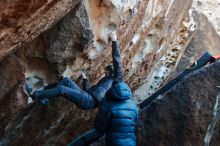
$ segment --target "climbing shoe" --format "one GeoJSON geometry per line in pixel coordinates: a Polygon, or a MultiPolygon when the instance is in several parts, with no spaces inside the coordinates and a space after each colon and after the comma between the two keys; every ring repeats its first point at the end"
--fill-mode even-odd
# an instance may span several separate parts
{"type": "Polygon", "coordinates": [[[27,83],[25,83],[25,90],[29,97],[30,96],[31,98],[30,94],[33,90],[29,84],[27,83]]]}

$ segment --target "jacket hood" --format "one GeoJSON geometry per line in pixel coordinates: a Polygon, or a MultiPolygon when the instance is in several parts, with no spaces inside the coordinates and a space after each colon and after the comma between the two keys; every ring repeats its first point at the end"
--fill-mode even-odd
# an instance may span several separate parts
{"type": "Polygon", "coordinates": [[[132,95],[131,90],[127,84],[123,82],[118,82],[120,83],[117,83],[113,85],[112,86],[110,90],[110,97],[108,98],[118,100],[120,101],[123,101],[129,99],[131,96],[132,95]]]}

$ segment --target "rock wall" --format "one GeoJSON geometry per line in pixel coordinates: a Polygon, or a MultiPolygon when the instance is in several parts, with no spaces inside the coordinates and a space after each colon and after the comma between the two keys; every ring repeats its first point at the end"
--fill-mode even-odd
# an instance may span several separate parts
{"type": "Polygon", "coordinates": [[[179,64],[176,69],[177,70],[173,70],[174,73],[179,72],[183,70],[188,66],[194,62],[204,53],[208,51],[209,52],[213,55],[219,55],[220,53],[219,45],[220,37],[219,31],[220,29],[220,22],[219,15],[220,5],[218,0],[206,0],[202,1],[198,0],[194,0],[191,8],[189,12],[190,14],[190,19],[193,19],[196,24],[197,28],[194,34],[194,37],[189,46],[183,54],[179,64]]]}
{"type": "Polygon", "coordinates": [[[191,1],[181,2],[183,1],[140,1],[122,2],[110,1],[109,3],[105,1],[82,1],[64,18],[52,28],[34,40],[28,45],[22,49],[18,50],[16,54],[24,54],[18,56],[21,60],[25,60],[31,56],[39,60],[44,60],[50,63],[50,66],[55,66],[56,70],[52,72],[53,78],[48,79],[46,71],[40,75],[37,73],[45,70],[38,67],[35,70],[33,66],[27,65],[28,61],[21,61],[27,66],[26,70],[32,70],[25,74],[29,77],[37,76],[45,80],[45,85],[62,75],[72,77],[75,81],[80,76],[81,70],[88,70],[92,84],[95,84],[100,77],[104,74],[104,67],[111,63],[111,48],[108,36],[109,32],[117,28],[122,55],[125,79],[133,89],[144,83],[147,85],[143,91],[148,93],[140,94],[140,91],[135,92],[135,99],[141,101],[156,90],[161,85],[177,63],[181,57],[181,53],[186,47],[192,35],[193,30],[188,26],[183,24],[183,19],[187,25],[188,21],[186,17],[188,13],[188,9],[191,5],[191,1]],[[177,8],[182,5],[185,12],[177,8]],[[152,84],[155,84],[152,91],[152,84]],[[37,42],[41,46],[36,46],[37,42]],[[157,80],[151,80],[155,78],[157,80]]]}
{"type": "Polygon", "coordinates": [[[6,128],[7,130],[7,125],[14,117],[14,115],[19,114],[20,110],[25,107],[27,103],[27,99],[25,95],[23,90],[23,86],[25,79],[24,73],[24,69],[18,59],[13,55],[6,57],[1,63],[0,66],[1,74],[0,78],[1,82],[0,91],[1,94],[0,99],[0,137],[2,137],[5,133],[6,128]]]}
{"type": "Polygon", "coordinates": [[[0,34],[0,47],[1,45],[0,54],[0,60],[2,60],[4,56],[6,56],[11,53],[17,49],[22,47],[30,42],[40,34],[49,28],[57,22],[68,13],[71,9],[75,7],[75,5],[79,3],[79,0],[44,0],[40,1],[24,0],[26,1],[20,0],[14,1],[1,1],[0,4],[0,34]]]}
{"type": "Polygon", "coordinates": [[[69,102],[61,97],[58,97],[55,101],[51,101],[49,105],[45,106],[39,105],[35,103],[29,106],[24,109],[16,116],[17,118],[9,123],[5,132],[4,137],[0,140],[0,144],[4,142],[7,145],[48,145],[48,146],[52,145],[56,145],[58,146],[63,145],[67,145],[74,137],[87,130],[91,128],[95,114],[95,110],[83,111],[78,108],[72,103],[69,102]]]}
{"type": "MultiPolygon", "coordinates": [[[[138,139],[139,145],[146,145],[163,146],[167,145],[172,146],[188,146],[192,145],[199,146],[204,145],[204,141],[207,129],[212,120],[214,107],[217,99],[217,95],[220,93],[220,89],[216,87],[220,84],[220,75],[219,71],[220,67],[220,60],[214,64],[203,68],[197,71],[186,77],[183,81],[179,83],[164,95],[163,95],[148,107],[144,109],[140,113],[138,131],[138,139]]],[[[210,144],[212,146],[219,146],[219,123],[218,121],[213,134],[212,132],[212,138],[210,144]]]]}
{"type": "MultiPolygon", "coordinates": [[[[108,0],[91,0],[75,1],[64,0],[52,1],[28,1],[24,3],[19,1],[13,2],[1,2],[5,9],[0,14],[1,29],[0,46],[0,58],[3,59],[1,63],[5,69],[0,76],[11,74],[10,69],[18,68],[13,66],[4,66],[4,61],[8,59],[4,57],[16,50],[14,57],[19,67],[18,75],[11,76],[11,79],[5,83],[5,87],[11,87],[10,94],[17,95],[18,91],[24,84],[25,76],[29,80],[34,88],[41,88],[46,85],[57,82],[60,76],[67,76],[78,81],[81,71],[85,69],[89,72],[89,78],[94,85],[104,73],[104,67],[111,63],[111,45],[108,35],[109,32],[117,29],[123,63],[125,81],[134,89],[147,82],[147,86],[139,92],[135,92],[134,100],[139,101],[143,100],[150,93],[162,84],[178,62],[181,57],[183,51],[191,40],[195,27],[187,17],[192,0],[171,0],[167,1],[163,0],[148,0],[144,1],[134,0],[128,1],[108,0]],[[160,80],[150,91],[153,79],[160,80]],[[22,80],[12,88],[11,80],[17,81],[22,80]],[[14,13],[21,11],[16,8],[23,8],[23,13],[14,13]],[[2,25],[4,21],[12,25],[2,25]]],[[[13,114],[12,118],[2,118],[1,137],[1,143],[11,145],[66,145],[74,137],[87,130],[92,127],[92,122],[95,114],[95,110],[89,111],[83,111],[61,97],[46,106],[41,106],[36,103],[27,104],[27,96],[12,96],[11,98],[18,98],[19,104],[7,100],[6,90],[1,92],[0,101],[6,105],[14,104],[19,107],[13,114]],[[26,104],[25,108],[22,107],[26,104]]],[[[8,105],[6,115],[12,111],[8,105]]]]}
{"type": "Polygon", "coordinates": [[[172,78],[192,64],[203,54],[207,51],[213,55],[219,55],[220,53],[219,45],[220,37],[219,33],[220,27],[219,11],[220,9],[219,0],[203,0],[205,1],[197,0],[193,0],[192,6],[189,11],[188,22],[183,22],[184,26],[189,29],[185,30],[187,29],[182,28],[176,36],[174,45],[170,49],[167,56],[162,58],[157,64],[153,70],[152,68],[150,75],[148,75],[147,80],[135,91],[135,95],[140,99],[140,101],[149,96],[157,90],[163,83],[168,81],[172,78]],[[175,54],[179,54],[178,56],[175,54]]]}

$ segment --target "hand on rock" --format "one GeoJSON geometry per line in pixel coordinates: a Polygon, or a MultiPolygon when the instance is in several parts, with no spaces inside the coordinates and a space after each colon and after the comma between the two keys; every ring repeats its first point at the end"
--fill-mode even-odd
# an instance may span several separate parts
{"type": "Polygon", "coordinates": [[[112,41],[116,41],[117,40],[117,36],[116,31],[114,31],[110,33],[109,36],[112,41]]]}
{"type": "Polygon", "coordinates": [[[34,90],[32,90],[30,94],[30,96],[33,96],[34,92],[34,90]]]}
{"type": "Polygon", "coordinates": [[[83,78],[83,79],[87,79],[87,77],[85,73],[86,72],[82,72],[81,74],[83,78]]]}

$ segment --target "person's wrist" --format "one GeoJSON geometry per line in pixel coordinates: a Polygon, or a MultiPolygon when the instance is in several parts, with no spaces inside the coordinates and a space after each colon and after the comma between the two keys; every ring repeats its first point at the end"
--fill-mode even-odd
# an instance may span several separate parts
{"type": "Polygon", "coordinates": [[[112,39],[112,41],[116,41],[118,39],[116,38],[114,39],[112,39]]]}
{"type": "Polygon", "coordinates": [[[35,91],[33,89],[30,94],[30,96],[34,96],[33,95],[35,91]]]}
{"type": "Polygon", "coordinates": [[[81,74],[83,78],[84,79],[88,78],[87,77],[85,73],[83,71],[82,74],[81,74]]]}
{"type": "Polygon", "coordinates": [[[116,41],[117,39],[117,38],[116,34],[114,34],[111,39],[113,40],[111,41],[116,41]]]}
{"type": "Polygon", "coordinates": [[[111,40],[114,41],[118,40],[117,39],[117,37],[116,32],[111,32],[109,35],[111,40]]]}

